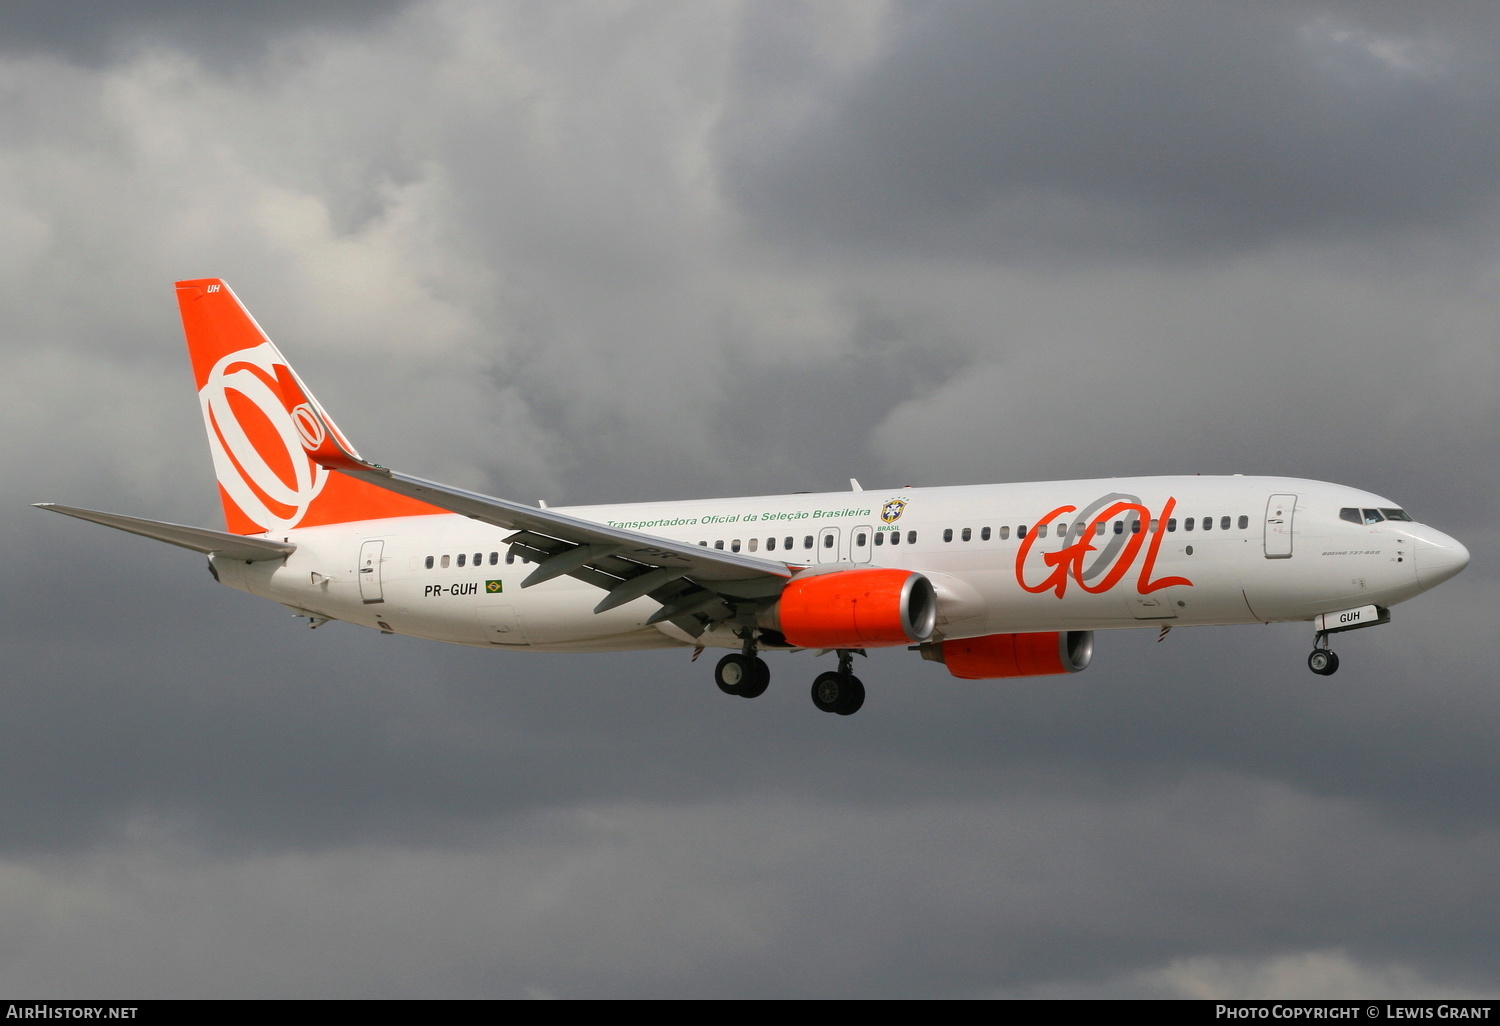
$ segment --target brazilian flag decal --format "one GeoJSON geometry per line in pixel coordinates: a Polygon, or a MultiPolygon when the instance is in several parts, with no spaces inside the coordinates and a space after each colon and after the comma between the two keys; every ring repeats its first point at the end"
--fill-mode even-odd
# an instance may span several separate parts
{"type": "Polygon", "coordinates": [[[489,594],[497,594],[503,592],[503,582],[500,580],[487,580],[485,583],[486,592],[489,594]]]}

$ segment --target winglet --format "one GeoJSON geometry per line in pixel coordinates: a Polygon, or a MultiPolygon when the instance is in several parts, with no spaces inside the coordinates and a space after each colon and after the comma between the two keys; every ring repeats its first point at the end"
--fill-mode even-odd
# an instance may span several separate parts
{"type": "Polygon", "coordinates": [[[304,450],[313,461],[331,470],[379,470],[383,469],[362,459],[318,401],[305,387],[293,369],[287,366],[285,376],[279,383],[284,401],[289,408],[304,450]]]}

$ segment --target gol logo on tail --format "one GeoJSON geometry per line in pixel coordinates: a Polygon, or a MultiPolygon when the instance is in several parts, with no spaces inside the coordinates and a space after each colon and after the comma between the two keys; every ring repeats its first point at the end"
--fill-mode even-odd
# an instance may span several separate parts
{"type": "Polygon", "coordinates": [[[297,526],[327,481],[329,471],[309,458],[307,450],[316,448],[325,438],[324,426],[305,402],[288,410],[283,394],[300,395],[295,387],[284,390],[281,383],[293,381],[290,369],[273,346],[265,344],[226,355],[216,363],[199,393],[217,479],[228,495],[247,517],[269,532],[297,526]]]}

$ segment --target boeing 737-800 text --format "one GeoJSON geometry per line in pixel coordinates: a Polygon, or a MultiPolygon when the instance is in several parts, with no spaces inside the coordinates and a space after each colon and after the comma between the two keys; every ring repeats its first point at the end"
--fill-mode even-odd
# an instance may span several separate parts
{"type": "Polygon", "coordinates": [[[581,652],[681,646],[731,648],[716,665],[715,680],[724,693],[755,698],[770,682],[763,650],[836,651],[839,667],[815,678],[812,701],[823,711],[850,715],[865,701],[851,656],[873,647],[906,646],[965,680],[1075,673],[1089,665],[1096,629],[1311,621],[1316,635],[1308,666],[1326,676],[1339,667],[1329,636],[1389,621],[1389,608],[1458,574],[1470,557],[1460,542],[1414,520],[1393,501],[1356,489],[1308,480],[1243,476],[1123,478],[976,486],[838,492],[554,509],[531,506],[409,477],[362,458],[225,283],[207,278],[177,283],[177,294],[228,531],[216,531],[50,504],[46,508],[205,553],[217,581],[286,606],[316,625],[339,619],[385,632],[495,649],[581,652]]]}

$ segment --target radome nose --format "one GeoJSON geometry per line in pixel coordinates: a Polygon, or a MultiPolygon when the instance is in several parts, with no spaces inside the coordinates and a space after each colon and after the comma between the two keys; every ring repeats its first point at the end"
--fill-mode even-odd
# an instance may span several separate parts
{"type": "Polygon", "coordinates": [[[1419,583],[1424,588],[1432,588],[1456,575],[1466,567],[1470,560],[1470,554],[1466,547],[1455,539],[1425,526],[1416,536],[1414,559],[1419,583]]]}

